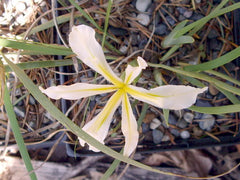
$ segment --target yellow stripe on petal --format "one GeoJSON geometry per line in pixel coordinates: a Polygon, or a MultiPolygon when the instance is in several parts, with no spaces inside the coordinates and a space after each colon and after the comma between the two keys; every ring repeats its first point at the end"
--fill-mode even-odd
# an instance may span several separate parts
{"type": "MultiPolygon", "coordinates": [[[[114,113],[119,105],[120,105],[122,98],[124,92],[122,90],[118,90],[115,94],[113,94],[102,111],[82,128],[83,130],[96,139],[103,144],[106,137],[108,133],[109,129],[112,119],[114,113]]],[[[99,150],[92,146],[89,146],[89,149],[97,152],[99,150]]],[[[80,143],[83,147],[86,142],[83,140],[79,138],[80,143]]]]}
{"type": "Polygon", "coordinates": [[[198,94],[202,93],[207,90],[207,87],[203,88],[195,88],[190,86],[178,85],[168,85],[162,86],[148,90],[138,87],[129,85],[125,87],[126,92],[128,93],[135,98],[139,100],[155,106],[160,108],[167,109],[177,110],[187,108],[194,104],[196,101],[198,94]]]}
{"type": "Polygon", "coordinates": [[[112,70],[108,64],[106,60],[101,46],[97,41],[95,38],[95,33],[94,29],[88,26],[84,25],[80,25],[78,26],[74,26],[71,31],[69,35],[69,43],[74,53],[78,55],[76,56],[81,60],[87,65],[107,79],[109,81],[118,86],[122,83],[122,81],[112,70]]]}
{"type": "Polygon", "coordinates": [[[102,73],[100,74],[104,74],[104,77],[110,81],[108,82],[110,82],[116,86],[118,87],[122,87],[124,84],[118,77],[117,79],[115,75],[113,76],[111,72],[110,70],[109,72],[109,69],[101,65],[100,65],[98,66],[102,73]]]}
{"type": "Polygon", "coordinates": [[[137,123],[133,113],[132,110],[127,94],[125,93],[123,97],[122,106],[122,121],[121,126],[123,134],[125,137],[125,143],[124,150],[123,154],[126,156],[130,156],[135,149],[136,149],[138,142],[139,134],[137,128],[137,123]]]}
{"type": "Polygon", "coordinates": [[[112,85],[99,85],[83,83],[74,83],[76,84],[68,85],[69,86],[65,85],[53,86],[46,89],[44,89],[40,88],[41,91],[49,97],[53,99],[59,99],[61,98],[70,100],[74,100],[99,94],[112,92],[117,90],[116,86],[112,85]]]}

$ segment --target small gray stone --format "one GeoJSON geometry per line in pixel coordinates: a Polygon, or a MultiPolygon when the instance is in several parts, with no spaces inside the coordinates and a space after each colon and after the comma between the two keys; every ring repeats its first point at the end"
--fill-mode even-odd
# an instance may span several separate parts
{"type": "Polygon", "coordinates": [[[137,0],[136,3],[136,9],[140,11],[141,12],[145,12],[150,4],[151,2],[151,0],[137,0]]]}
{"type": "Polygon", "coordinates": [[[172,26],[176,23],[174,19],[170,16],[166,16],[166,19],[171,26],[172,26]]]}
{"type": "Polygon", "coordinates": [[[215,123],[215,117],[211,115],[207,114],[203,114],[202,119],[199,123],[199,127],[203,130],[205,130],[210,131],[215,123]]]}
{"type": "Polygon", "coordinates": [[[183,116],[184,120],[189,123],[193,123],[192,122],[194,118],[194,114],[190,112],[185,112],[183,116]]]}
{"type": "Polygon", "coordinates": [[[155,129],[161,125],[161,121],[159,119],[155,118],[154,118],[150,124],[150,129],[155,129]]]}
{"type": "MultiPolygon", "coordinates": [[[[36,122],[30,121],[29,124],[30,127],[33,128],[34,128],[36,124],[34,123],[36,122]]],[[[32,131],[30,130],[32,129],[28,128],[29,131],[32,131]]]]}
{"type": "Polygon", "coordinates": [[[195,112],[194,120],[195,119],[201,119],[203,115],[203,113],[195,112]]]}
{"type": "Polygon", "coordinates": [[[179,137],[180,133],[177,129],[173,128],[170,128],[171,135],[172,133],[175,137],[179,137]]]}
{"type": "Polygon", "coordinates": [[[156,34],[161,36],[162,35],[166,35],[167,31],[167,26],[164,24],[159,24],[161,25],[157,25],[155,29],[155,32],[156,34]]]}
{"type": "Polygon", "coordinates": [[[14,113],[15,111],[16,115],[22,118],[26,117],[25,116],[25,109],[23,107],[15,106],[14,109],[14,113]]]}
{"type": "Polygon", "coordinates": [[[113,27],[114,26],[109,26],[109,31],[112,31],[110,32],[116,36],[124,36],[128,34],[128,31],[126,29],[113,27]]]}
{"type": "Polygon", "coordinates": [[[159,130],[155,129],[152,131],[153,141],[155,144],[159,144],[162,140],[163,136],[163,133],[159,130]]]}
{"type": "Polygon", "coordinates": [[[182,131],[180,134],[180,135],[182,139],[186,139],[190,138],[190,133],[187,131],[182,131]]]}
{"type": "Polygon", "coordinates": [[[196,106],[205,107],[212,107],[212,105],[207,101],[202,100],[198,99],[196,102],[196,106]]]}
{"type": "Polygon", "coordinates": [[[94,109],[95,105],[96,105],[96,101],[95,100],[91,100],[89,104],[90,109],[94,109]]]}
{"type": "Polygon", "coordinates": [[[184,17],[189,18],[192,16],[193,12],[188,10],[184,12],[183,15],[184,17]]]}
{"type": "Polygon", "coordinates": [[[29,104],[33,105],[37,104],[36,103],[35,97],[34,99],[30,94],[29,100],[29,104]]]}
{"type": "Polygon", "coordinates": [[[181,7],[177,7],[177,9],[180,14],[184,14],[187,10],[185,8],[181,7]]]}
{"type": "Polygon", "coordinates": [[[94,75],[93,71],[87,71],[87,74],[89,78],[94,77],[94,75]]]}
{"type": "Polygon", "coordinates": [[[187,127],[188,124],[187,123],[184,119],[181,119],[177,124],[178,127],[183,129],[187,127]]]}
{"type": "Polygon", "coordinates": [[[126,45],[124,45],[120,47],[119,51],[123,53],[124,54],[126,54],[128,49],[128,46],[126,45]]]}
{"type": "Polygon", "coordinates": [[[191,17],[192,20],[196,21],[203,18],[205,17],[201,14],[196,14],[194,13],[191,17]]]}
{"type": "Polygon", "coordinates": [[[149,15],[141,13],[137,15],[138,22],[143,25],[146,26],[150,23],[150,19],[149,15]]]}
{"type": "MultiPolygon", "coordinates": [[[[176,124],[178,123],[176,117],[174,115],[170,114],[169,113],[168,124],[174,125],[178,125],[176,124]]],[[[168,128],[169,128],[167,125],[166,121],[164,117],[165,116],[161,116],[162,122],[163,127],[168,128]]]]}
{"type": "Polygon", "coordinates": [[[169,116],[168,123],[172,125],[176,125],[177,124],[177,120],[175,116],[171,114],[169,114],[169,116]]]}
{"type": "Polygon", "coordinates": [[[186,20],[186,16],[185,18],[184,16],[180,14],[178,18],[179,22],[180,21],[186,20]]]}
{"type": "Polygon", "coordinates": [[[142,133],[144,133],[144,134],[149,131],[150,127],[149,129],[149,125],[150,124],[142,123],[141,127],[142,125],[142,133]]]}

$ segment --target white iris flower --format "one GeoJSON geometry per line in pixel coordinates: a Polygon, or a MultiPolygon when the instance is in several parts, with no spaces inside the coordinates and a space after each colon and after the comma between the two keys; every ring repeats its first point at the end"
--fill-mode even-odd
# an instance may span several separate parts
{"type": "MultiPolygon", "coordinates": [[[[56,99],[65,98],[63,99],[74,100],[104,93],[114,92],[114,93],[109,100],[101,112],[83,127],[83,130],[103,144],[108,132],[114,113],[120,104],[122,105],[122,118],[121,127],[124,137],[125,135],[124,156],[130,156],[137,146],[139,135],[137,128],[137,123],[133,113],[129,99],[129,95],[139,100],[160,108],[176,110],[190,107],[196,100],[198,94],[203,92],[208,88],[206,87],[201,89],[188,86],[178,85],[166,85],[148,90],[141,87],[130,85],[137,76],[141,73],[142,69],[146,68],[147,64],[143,58],[139,57],[137,58],[138,66],[135,67],[128,65],[125,72],[125,77],[124,81],[117,76],[112,70],[106,60],[102,48],[95,38],[95,31],[91,27],[84,25],[77,26],[74,26],[69,36],[69,42],[72,49],[79,59],[100,74],[114,85],[99,85],[83,83],[78,83],[67,86],[63,85],[51,87],[41,91],[51,98],[56,99]]],[[[91,145],[90,144],[89,149],[95,151],[100,151],[91,145]]],[[[79,139],[82,147],[86,142],[80,138],[79,139]]]]}

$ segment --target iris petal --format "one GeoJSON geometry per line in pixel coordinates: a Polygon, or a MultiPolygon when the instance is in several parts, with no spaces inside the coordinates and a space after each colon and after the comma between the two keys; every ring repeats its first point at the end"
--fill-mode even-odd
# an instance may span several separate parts
{"type": "MultiPolygon", "coordinates": [[[[106,105],[101,112],[83,127],[82,129],[90,135],[96,139],[103,144],[106,137],[108,133],[109,129],[112,119],[114,113],[119,105],[120,105],[122,98],[123,91],[119,90],[110,98],[106,105]]],[[[94,151],[96,152],[100,151],[94,147],[90,145],[89,144],[89,149],[94,151]]],[[[83,147],[86,142],[80,138],[79,139],[80,143],[83,147]]]]}
{"type": "Polygon", "coordinates": [[[111,92],[116,90],[117,88],[113,85],[99,85],[83,83],[74,83],[76,84],[68,85],[69,86],[65,85],[53,86],[46,89],[39,88],[44,93],[49,97],[53,99],[59,99],[61,98],[71,100],[76,100],[85,97],[87,97],[99,94],[111,92]]]}
{"type": "Polygon", "coordinates": [[[119,86],[122,84],[122,80],[114,73],[108,64],[105,58],[102,48],[95,38],[95,33],[94,29],[88,26],[84,25],[78,25],[80,26],[75,26],[73,27],[71,32],[69,35],[69,43],[74,53],[78,55],[76,56],[84,62],[84,63],[103,76],[109,81],[114,84],[119,86]]]}
{"type": "Polygon", "coordinates": [[[125,136],[125,142],[123,155],[128,156],[130,156],[132,152],[136,149],[138,142],[139,134],[137,128],[137,123],[133,113],[132,110],[127,94],[124,94],[122,102],[122,123],[121,123],[123,135],[125,136]]]}
{"type": "Polygon", "coordinates": [[[187,108],[194,104],[196,101],[198,94],[202,93],[207,90],[207,87],[203,88],[195,88],[190,86],[178,85],[168,85],[162,86],[148,90],[147,90],[143,88],[130,85],[126,87],[126,90],[130,95],[139,100],[155,106],[160,108],[174,110],[178,110],[182,109],[187,108]]]}
{"type": "Polygon", "coordinates": [[[142,69],[145,69],[147,66],[147,64],[143,58],[139,57],[137,58],[138,64],[138,66],[136,67],[134,67],[130,65],[128,65],[125,72],[126,72],[126,74],[124,82],[125,84],[129,84],[133,82],[132,81],[141,73],[142,69]]]}

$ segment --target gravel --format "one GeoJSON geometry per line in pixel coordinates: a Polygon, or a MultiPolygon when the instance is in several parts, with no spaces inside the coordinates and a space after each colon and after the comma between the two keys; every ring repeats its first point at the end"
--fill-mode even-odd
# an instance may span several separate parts
{"type": "Polygon", "coordinates": [[[215,117],[211,115],[207,114],[204,114],[202,117],[202,119],[199,123],[199,127],[203,130],[210,131],[215,123],[215,117]]]}
{"type": "Polygon", "coordinates": [[[152,1],[150,0],[137,0],[136,3],[136,9],[140,11],[141,12],[145,12],[150,4],[151,4],[152,1]]]}
{"type": "Polygon", "coordinates": [[[164,135],[160,130],[155,129],[152,131],[153,141],[155,144],[159,144],[161,142],[164,135]]]}

